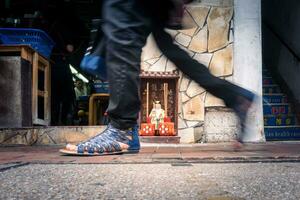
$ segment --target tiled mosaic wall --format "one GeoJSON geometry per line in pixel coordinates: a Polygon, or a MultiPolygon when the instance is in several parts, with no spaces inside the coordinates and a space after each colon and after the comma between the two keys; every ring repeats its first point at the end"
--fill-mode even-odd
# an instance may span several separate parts
{"type": "MultiPolygon", "coordinates": [[[[233,25],[233,0],[202,0],[187,6],[185,13],[184,22],[187,24],[192,25],[190,29],[176,31],[172,30],[168,30],[174,39],[174,42],[189,53],[189,55],[201,63],[208,67],[211,73],[217,76],[228,80],[232,80],[233,70],[233,38],[234,34],[233,25]]],[[[179,136],[182,137],[181,142],[188,143],[198,141],[200,137],[194,135],[195,129],[192,127],[198,127],[202,125],[204,121],[205,111],[205,107],[215,107],[224,106],[223,102],[208,93],[194,82],[180,72],[179,93],[179,99],[178,112],[179,110],[178,122],[179,136]]],[[[174,71],[176,68],[158,49],[151,35],[150,35],[143,50],[141,67],[145,71],[174,71]]]]}

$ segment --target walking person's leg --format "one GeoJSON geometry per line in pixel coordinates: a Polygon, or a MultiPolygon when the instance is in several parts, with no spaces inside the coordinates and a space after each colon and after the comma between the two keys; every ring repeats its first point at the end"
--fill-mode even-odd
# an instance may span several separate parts
{"type": "Polygon", "coordinates": [[[154,26],[153,31],[153,35],[156,41],[158,46],[165,56],[171,61],[185,74],[195,81],[202,87],[212,94],[219,98],[223,99],[226,105],[234,110],[240,119],[242,131],[243,133],[245,126],[245,122],[247,113],[254,99],[255,95],[251,92],[245,89],[227,81],[214,76],[209,72],[208,68],[190,57],[184,50],[180,49],[177,45],[173,44],[173,40],[171,36],[160,26],[154,26]]]}
{"type": "Polygon", "coordinates": [[[111,121],[106,130],[94,137],[76,145],[67,145],[66,149],[60,152],[72,154],[90,154],[99,155],[124,152],[138,152],[140,147],[138,135],[137,124],[138,113],[140,108],[139,90],[140,80],[139,76],[140,72],[140,60],[142,48],[150,31],[146,18],[137,12],[135,1],[121,0],[105,0],[103,4],[103,29],[106,39],[106,62],[109,85],[110,85],[110,98],[107,112],[111,121]]]}
{"type": "Polygon", "coordinates": [[[103,28],[107,41],[105,58],[106,56],[107,71],[110,89],[110,97],[108,109],[107,111],[112,125],[117,128],[124,129],[132,127],[136,125],[140,106],[139,92],[140,82],[140,63],[142,47],[144,46],[150,30],[146,25],[146,19],[137,12],[135,12],[134,3],[136,1],[120,0],[111,0],[106,3],[110,9],[103,10],[105,18],[103,28]]]}

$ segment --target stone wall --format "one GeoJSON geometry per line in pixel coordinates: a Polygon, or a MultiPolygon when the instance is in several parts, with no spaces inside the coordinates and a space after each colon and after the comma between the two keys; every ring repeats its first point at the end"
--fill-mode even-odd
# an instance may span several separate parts
{"type": "MultiPolygon", "coordinates": [[[[233,65],[233,38],[234,34],[233,25],[233,0],[201,0],[187,6],[184,17],[184,23],[189,25],[189,29],[176,31],[172,30],[168,30],[174,39],[174,42],[183,49],[188,52],[191,57],[208,67],[211,73],[221,78],[232,80],[234,70],[233,65]]],[[[178,134],[181,138],[181,143],[193,143],[201,140],[204,141],[206,137],[203,137],[203,127],[205,116],[205,109],[213,107],[224,107],[224,102],[208,93],[196,83],[180,72],[179,88],[178,115],[178,134]]],[[[172,71],[176,68],[160,51],[157,47],[151,35],[150,34],[146,45],[143,49],[141,66],[143,71],[172,71]]]]}
{"type": "Polygon", "coordinates": [[[0,129],[0,146],[11,145],[17,145],[15,144],[24,145],[60,145],[70,143],[76,144],[89,138],[94,136],[105,129],[105,126],[74,126],[68,127],[66,126],[56,127],[41,127],[31,128],[9,129],[0,129]]]}

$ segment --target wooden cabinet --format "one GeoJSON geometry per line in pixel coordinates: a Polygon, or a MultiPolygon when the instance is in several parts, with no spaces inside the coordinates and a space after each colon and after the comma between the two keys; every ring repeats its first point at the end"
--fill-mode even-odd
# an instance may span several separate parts
{"type": "Polygon", "coordinates": [[[33,55],[32,72],[32,116],[33,124],[44,125],[50,125],[51,117],[51,93],[50,89],[51,85],[50,80],[50,65],[48,60],[41,56],[36,52],[35,51],[33,55]]]}
{"type": "Polygon", "coordinates": [[[7,77],[11,75],[11,79],[0,83],[2,88],[14,88],[14,92],[12,92],[7,96],[5,101],[1,101],[1,106],[6,108],[8,112],[1,111],[2,118],[1,127],[21,127],[35,125],[50,125],[51,117],[51,100],[50,65],[49,60],[42,56],[29,46],[25,45],[8,46],[4,45],[0,47],[0,57],[1,61],[0,64],[3,71],[2,74],[6,74],[7,77]],[[17,101],[16,103],[8,101],[9,99],[17,101]],[[8,121],[17,120],[15,124],[8,121]],[[28,101],[28,95],[30,95],[30,99],[28,101]],[[18,112],[21,117],[18,118],[18,112]]]}

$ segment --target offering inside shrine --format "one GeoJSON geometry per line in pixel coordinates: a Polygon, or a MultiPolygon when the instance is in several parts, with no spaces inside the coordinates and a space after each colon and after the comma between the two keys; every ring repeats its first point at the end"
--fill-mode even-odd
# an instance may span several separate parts
{"type": "Polygon", "coordinates": [[[164,122],[165,112],[161,107],[161,105],[159,101],[155,101],[153,104],[153,109],[151,111],[149,116],[151,120],[151,124],[154,124],[155,125],[155,129],[157,132],[159,125],[159,124],[164,122]]]}
{"type": "Polygon", "coordinates": [[[142,104],[140,121],[141,119],[140,132],[141,136],[176,136],[177,110],[177,97],[178,93],[177,88],[177,78],[176,74],[154,74],[146,74],[144,79],[142,76],[141,93],[141,98],[142,104]]]}

